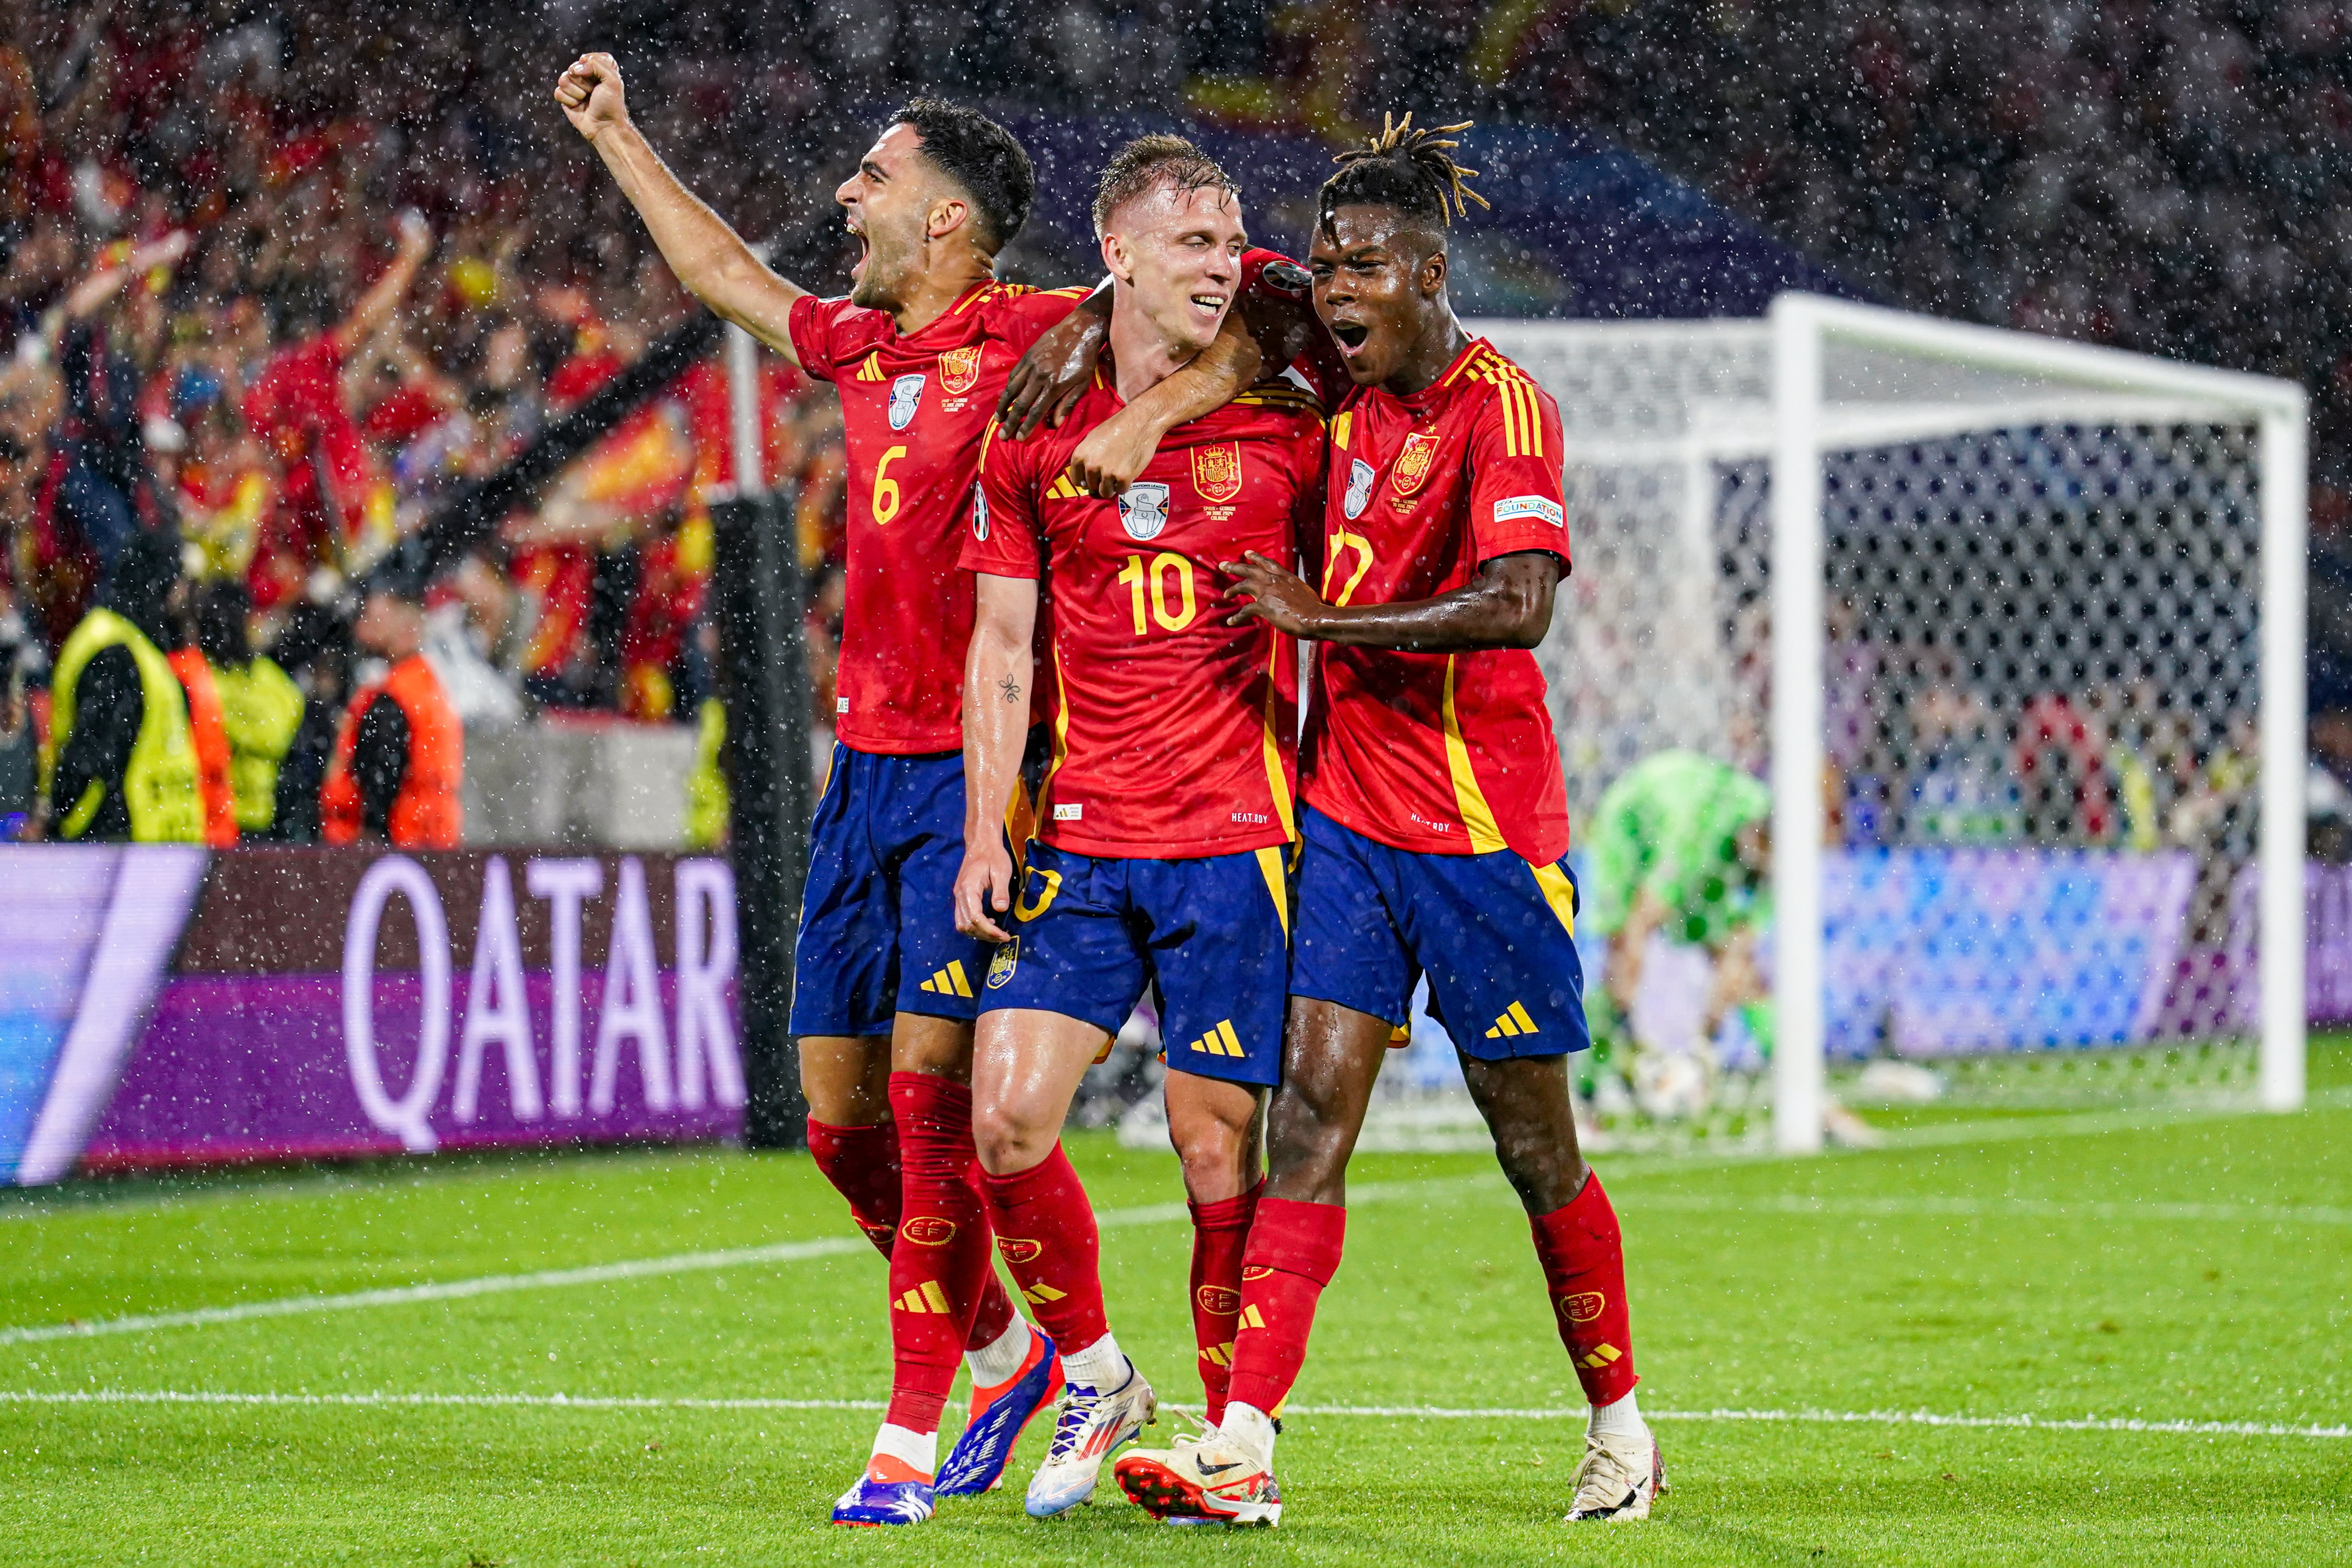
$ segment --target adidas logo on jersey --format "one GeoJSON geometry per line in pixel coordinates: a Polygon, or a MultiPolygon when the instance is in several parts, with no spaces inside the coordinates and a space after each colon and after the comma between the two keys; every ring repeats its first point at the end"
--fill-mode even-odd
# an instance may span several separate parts
{"type": "Polygon", "coordinates": [[[1065,472],[1057,477],[1045,491],[1045,500],[1084,500],[1083,495],[1065,472]]]}
{"type": "Polygon", "coordinates": [[[1189,1049],[1194,1052],[1237,1058],[1244,1055],[1229,1019],[1222,1021],[1202,1037],[1190,1043],[1189,1049]]]}
{"type": "Polygon", "coordinates": [[[855,378],[863,382],[879,382],[885,378],[879,362],[878,350],[869,353],[860,364],[855,378]]]}
{"type": "Polygon", "coordinates": [[[918,987],[922,993],[970,998],[974,995],[961,961],[956,960],[938,971],[918,987]]]}
{"type": "Polygon", "coordinates": [[[951,1310],[950,1300],[937,1280],[928,1280],[892,1300],[892,1310],[921,1314],[948,1314],[951,1310]]]}
{"type": "Polygon", "coordinates": [[[1486,1038],[1513,1037],[1538,1033],[1538,1026],[1521,1004],[1516,999],[1507,1010],[1485,1034],[1486,1038]]]}

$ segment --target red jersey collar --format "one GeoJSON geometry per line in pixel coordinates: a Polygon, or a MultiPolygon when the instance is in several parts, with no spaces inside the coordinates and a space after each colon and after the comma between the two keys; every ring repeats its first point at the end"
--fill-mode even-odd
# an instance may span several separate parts
{"type": "Polygon", "coordinates": [[[1412,395],[1398,397],[1397,401],[1416,416],[1424,414],[1447,398],[1465,370],[1473,360],[1491,347],[1484,337],[1474,337],[1438,376],[1428,385],[1412,395]]]}
{"type": "Polygon", "coordinates": [[[895,319],[890,320],[891,332],[898,344],[920,346],[927,337],[942,329],[943,325],[965,315],[982,295],[999,286],[993,279],[977,284],[961,295],[935,319],[913,333],[901,332],[897,327],[895,319]]]}

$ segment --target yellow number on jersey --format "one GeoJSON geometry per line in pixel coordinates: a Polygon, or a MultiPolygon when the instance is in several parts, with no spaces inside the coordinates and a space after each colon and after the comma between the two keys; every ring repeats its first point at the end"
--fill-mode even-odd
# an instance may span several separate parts
{"type": "Polygon", "coordinates": [[[901,503],[900,489],[897,481],[887,478],[887,468],[894,460],[906,455],[908,448],[901,445],[889,447],[877,465],[871,507],[873,520],[878,525],[887,525],[896,517],[901,503]]]}
{"type": "Polygon", "coordinates": [[[1342,531],[1328,534],[1328,549],[1321,592],[1327,601],[1338,606],[1346,606],[1375,559],[1371,547],[1364,537],[1342,531]],[[1339,569],[1342,554],[1350,549],[1356,555],[1356,565],[1335,597],[1332,594],[1332,583],[1339,569]]]}
{"type": "Polygon", "coordinates": [[[1181,630],[1193,621],[1198,610],[1192,563],[1181,553],[1162,552],[1152,558],[1148,567],[1141,554],[1129,555],[1115,580],[1129,588],[1134,627],[1138,637],[1147,634],[1146,593],[1148,584],[1150,618],[1167,631],[1181,630]],[[1175,573],[1178,609],[1171,612],[1168,595],[1168,574],[1175,573]]]}

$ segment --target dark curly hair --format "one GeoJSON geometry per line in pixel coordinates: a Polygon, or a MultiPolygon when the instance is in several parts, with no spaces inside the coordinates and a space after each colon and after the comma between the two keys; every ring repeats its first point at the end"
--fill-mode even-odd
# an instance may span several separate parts
{"type": "Polygon", "coordinates": [[[1410,110],[1399,121],[1383,113],[1383,130],[1362,145],[1335,155],[1340,169],[1325,182],[1319,192],[1318,230],[1335,238],[1334,217],[1339,206],[1360,205],[1384,206],[1448,228],[1456,214],[1465,216],[1470,201],[1486,209],[1490,204],[1467,184],[1479,172],[1459,164],[1451,154],[1460,143],[1454,138],[1472,122],[1416,130],[1410,110]]]}
{"type": "Polygon", "coordinates": [[[992,254],[1011,241],[1024,226],[1035,195],[1035,177],[1031,160],[1018,141],[1003,127],[977,110],[944,100],[928,97],[913,99],[889,122],[908,124],[920,136],[922,156],[962,187],[971,199],[980,238],[992,254]]]}

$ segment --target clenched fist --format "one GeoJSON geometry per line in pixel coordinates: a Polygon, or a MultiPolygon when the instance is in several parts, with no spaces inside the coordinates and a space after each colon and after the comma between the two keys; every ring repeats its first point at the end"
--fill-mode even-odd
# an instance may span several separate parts
{"type": "Polygon", "coordinates": [[[601,131],[626,125],[628,119],[621,74],[614,58],[604,52],[582,55],[560,77],[552,95],[575,130],[593,143],[601,131]]]}

